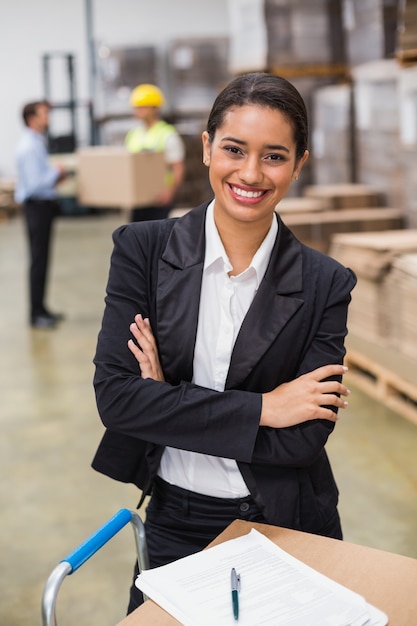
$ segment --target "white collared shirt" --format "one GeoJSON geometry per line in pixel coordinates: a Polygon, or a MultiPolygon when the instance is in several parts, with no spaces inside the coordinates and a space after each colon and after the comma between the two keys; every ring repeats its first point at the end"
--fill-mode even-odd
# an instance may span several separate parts
{"type": "MultiPolygon", "coordinates": [[[[200,306],[193,367],[193,382],[200,386],[223,392],[234,344],[242,323],[266,271],[278,229],[277,219],[273,219],[270,230],[252,259],[250,266],[237,276],[228,276],[232,268],[217,230],[214,219],[214,201],[208,206],[205,223],[206,235],[206,248],[201,290],[200,306]]],[[[164,451],[158,473],[165,481],[191,491],[215,497],[235,498],[247,496],[249,492],[235,460],[166,447],[164,451]]]]}

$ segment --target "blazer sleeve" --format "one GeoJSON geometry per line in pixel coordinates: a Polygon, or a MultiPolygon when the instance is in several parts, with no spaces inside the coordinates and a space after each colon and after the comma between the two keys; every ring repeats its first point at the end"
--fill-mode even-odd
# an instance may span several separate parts
{"type": "MultiPolygon", "coordinates": [[[[150,318],[152,328],[156,330],[155,295],[159,262],[166,235],[161,230],[163,222],[139,223],[121,227],[113,235],[114,244],[107,287],[106,304],[94,359],[95,368],[94,383],[98,410],[103,423],[107,429],[159,445],[175,447],[187,450],[250,462],[258,433],[262,399],[260,393],[232,390],[222,393],[199,387],[185,380],[177,384],[141,378],[138,364],[126,345],[130,336],[129,327],[137,313],[150,318]],[[245,433],[245,437],[236,437],[236,424],[240,431],[245,433]]],[[[185,329],[173,329],[180,338],[185,329]]]]}
{"type": "MultiPolygon", "coordinates": [[[[346,352],[344,342],[347,331],[347,316],[352,290],[356,283],[356,277],[351,270],[340,265],[330,258],[318,257],[321,261],[317,272],[314,296],[306,306],[311,312],[311,322],[305,337],[300,326],[300,332],[303,336],[303,348],[300,354],[295,374],[288,379],[294,379],[323,365],[337,363],[342,364],[346,352]]],[[[309,467],[322,452],[329,436],[335,427],[335,423],[328,420],[310,420],[288,428],[276,429],[260,426],[252,459],[252,463],[290,467],[309,467]]],[[[334,407],[330,407],[334,412],[338,410],[334,407]]],[[[310,264],[314,264],[314,260],[310,259],[310,264]]],[[[334,379],[341,380],[341,376],[334,379]]]]}

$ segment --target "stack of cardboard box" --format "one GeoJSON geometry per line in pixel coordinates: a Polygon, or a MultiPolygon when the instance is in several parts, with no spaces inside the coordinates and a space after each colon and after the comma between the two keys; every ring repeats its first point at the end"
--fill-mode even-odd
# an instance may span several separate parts
{"type": "Polygon", "coordinates": [[[192,112],[199,111],[209,111],[212,103],[224,84],[230,80],[231,76],[228,69],[228,37],[197,37],[195,38],[182,38],[171,41],[168,57],[168,71],[170,79],[170,86],[169,93],[171,105],[174,111],[192,112]]]}
{"type": "Polygon", "coordinates": [[[400,21],[401,19],[398,38],[397,58],[404,64],[415,63],[417,59],[417,4],[416,0],[401,0],[400,21]]]}
{"type": "Polygon", "coordinates": [[[391,315],[391,345],[405,355],[417,360],[417,253],[401,255],[393,260],[392,268],[387,278],[387,289],[390,294],[390,298],[389,302],[391,315]]]}
{"type": "MultiPolygon", "coordinates": [[[[352,294],[352,300],[349,310],[349,330],[358,336],[377,343],[390,345],[398,343],[398,326],[400,322],[398,314],[398,287],[391,274],[395,263],[399,263],[400,256],[410,253],[417,253],[417,230],[406,229],[400,230],[378,232],[338,234],[333,236],[329,254],[344,265],[349,267],[356,273],[358,280],[357,284],[352,294]]],[[[403,285],[409,285],[410,281],[403,280],[403,285]]],[[[417,296],[415,292],[413,297],[414,303],[417,296]]],[[[397,266],[396,276],[400,270],[397,266]]],[[[400,271],[404,272],[404,266],[400,271]]],[[[402,292],[406,290],[401,288],[402,292]]]]}
{"type": "Polygon", "coordinates": [[[15,214],[20,211],[20,205],[17,204],[14,199],[15,183],[15,178],[0,178],[0,221],[6,220],[10,216],[15,214]]]}
{"type": "Polygon", "coordinates": [[[268,52],[268,66],[273,68],[298,64],[307,65],[323,65],[344,62],[344,52],[343,48],[341,0],[334,0],[330,2],[326,0],[310,0],[306,2],[302,0],[265,0],[265,21],[267,30],[268,52]]]}
{"type": "Polygon", "coordinates": [[[417,228],[417,65],[402,69],[399,76],[399,82],[398,86],[400,98],[400,107],[399,111],[400,121],[401,162],[404,173],[404,200],[408,226],[412,228],[417,228]]]}
{"type": "Polygon", "coordinates": [[[313,180],[315,184],[324,185],[338,183],[344,183],[353,179],[354,154],[352,150],[352,87],[348,84],[341,84],[322,87],[313,93],[312,142],[313,180]]]}
{"type": "Polygon", "coordinates": [[[398,82],[400,68],[395,60],[384,60],[367,63],[353,69],[358,171],[358,181],[373,185],[385,191],[388,203],[392,206],[404,207],[404,171],[402,165],[402,155],[400,145],[400,128],[398,82]]]}
{"type": "Polygon", "coordinates": [[[313,97],[313,119],[312,148],[313,180],[317,184],[341,183],[355,181],[378,188],[383,192],[388,204],[403,211],[407,225],[412,228],[417,227],[417,66],[401,67],[397,61],[385,59],[357,66],[352,72],[353,80],[352,87],[344,84],[318,88],[313,97]],[[349,96],[353,98],[349,110],[349,96]]]}
{"type": "Polygon", "coordinates": [[[298,199],[289,198],[279,204],[277,210],[298,238],[305,243],[324,252],[328,252],[333,235],[337,233],[379,231],[390,229],[400,229],[405,225],[401,209],[386,207],[381,191],[368,185],[352,184],[338,184],[336,185],[307,185],[303,190],[303,196],[298,199]],[[291,211],[285,211],[285,204],[288,200],[293,202],[291,211]],[[307,205],[314,201],[313,206],[307,205]]]}
{"type": "Polygon", "coordinates": [[[396,49],[398,32],[398,0],[344,0],[344,31],[347,60],[348,64],[353,67],[374,60],[392,57],[396,49]]]}

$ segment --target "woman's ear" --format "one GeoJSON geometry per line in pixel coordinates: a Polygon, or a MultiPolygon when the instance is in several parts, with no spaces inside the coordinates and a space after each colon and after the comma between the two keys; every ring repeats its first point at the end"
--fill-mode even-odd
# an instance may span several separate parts
{"type": "Polygon", "coordinates": [[[304,154],[299,160],[297,163],[293,173],[293,181],[297,180],[302,169],[309,156],[309,151],[305,150],[304,154]]]}
{"type": "Polygon", "coordinates": [[[210,166],[211,146],[209,135],[207,131],[204,131],[202,134],[203,156],[203,164],[207,166],[208,167],[210,166]]]}

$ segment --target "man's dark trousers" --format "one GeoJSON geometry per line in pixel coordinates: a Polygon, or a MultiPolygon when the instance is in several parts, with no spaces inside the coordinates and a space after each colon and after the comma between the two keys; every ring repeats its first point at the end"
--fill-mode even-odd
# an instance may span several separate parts
{"type": "Polygon", "coordinates": [[[58,202],[54,200],[34,199],[28,199],[24,204],[24,214],[26,223],[30,255],[29,283],[30,287],[30,315],[32,320],[37,316],[45,314],[46,310],[44,303],[45,294],[48,271],[50,251],[50,246],[53,222],[59,211],[59,206],[58,202]]]}

